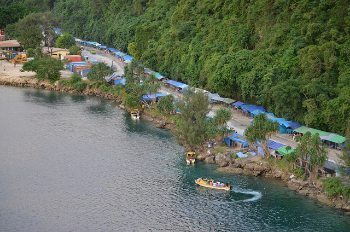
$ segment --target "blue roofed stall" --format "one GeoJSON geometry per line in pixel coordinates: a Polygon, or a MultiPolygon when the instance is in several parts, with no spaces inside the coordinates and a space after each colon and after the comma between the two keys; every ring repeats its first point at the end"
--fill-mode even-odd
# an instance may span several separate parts
{"type": "Polygon", "coordinates": [[[180,91],[181,91],[189,87],[188,85],[183,83],[172,80],[167,80],[166,83],[171,86],[175,88],[180,91]]]}
{"type": "Polygon", "coordinates": [[[131,56],[129,55],[125,55],[122,57],[124,62],[127,63],[131,63],[134,58],[131,56]]]}
{"type": "Polygon", "coordinates": [[[167,94],[161,93],[158,93],[154,94],[146,94],[142,96],[142,101],[148,102],[159,101],[160,98],[167,96],[167,94]]]}
{"type": "Polygon", "coordinates": [[[266,112],[266,110],[263,106],[259,106],[250,104],[243,104],[245,105],[241,105],[241,107],[240,107],[243,112],[249,114],[251,116],[253,116],[252,112],[253,112],[257,110],[264,112],[266,112]]]}
{"type": "Polygon", "coordinates": [[[112,53],[114,53],[118,51],[117,49],[113,48],[107,48],[108,51],[112,53]]]}
{"type": "Polygon", "coordinates": [[[115,54],[115,56],[122,59],[126,54],[120,51],[117,51],[113,54],[115,54]]]}
{"type": "Polygon", "coordinates": [[[239,147],[244,148],[248,147],[248,142],[244,139],[245,138],[237,133],[233,133],[233,134],[225,138],[224,139],[224,143],[225,141],[226,145],[230,147],[235,146],[241,146],[239,147]]]}
{"type": "Polygon", "coordinates": [[[237,109],[241,109],[242,106],[246,104],[240,101],[236,101],[238,102],[234,102],[232,105],[233,107],[237,109]]]}
{"type": "Polygon", "coordinates": [[[267,114],[267,118],[271,121],[276,122],[279,124],[279,133],[284,134],[292,134],[294,129],[295,129],[301,126],[300,125],[298,122],[293,121],[289,121],[283,118],[278,118],[270,114],[267,114]]]}

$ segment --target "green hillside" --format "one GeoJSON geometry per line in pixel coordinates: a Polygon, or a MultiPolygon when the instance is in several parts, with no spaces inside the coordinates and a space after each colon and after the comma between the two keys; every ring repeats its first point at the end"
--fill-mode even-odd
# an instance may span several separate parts
{"type": "Polygon", "coordinates": [[[128,52],[149,67],[170,77],[235,99],[263,105],[278,116],[294,119],[316,128],[337,132],[344,133],[350,117],[350,5],[348,0],[256,0],[252,1],[242,0],[172,0],[55,0],[54,12],[62,21],[62,28],[78,37],[101,42],[128,52]]]}

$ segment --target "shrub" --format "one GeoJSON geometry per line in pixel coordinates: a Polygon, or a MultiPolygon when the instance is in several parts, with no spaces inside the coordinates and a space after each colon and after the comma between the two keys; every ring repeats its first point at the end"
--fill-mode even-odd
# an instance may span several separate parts
{"type": "Polygon", "coordinates": [[[348,195],[350,190],[344,186],[343,185],[341,181],[338,177],[329,177],[331,178],[326,178],[323,182],[323,186],[325,191],[327,195],[333,197],[338,196],[343,194],[343,190],[345,190],[344,193],[346,193],[348,195]]]}

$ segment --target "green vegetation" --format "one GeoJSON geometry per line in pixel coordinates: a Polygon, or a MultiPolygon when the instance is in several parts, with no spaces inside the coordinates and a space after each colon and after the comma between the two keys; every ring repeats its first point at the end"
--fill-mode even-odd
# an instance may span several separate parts
{"type": "Polygon", "coordinates": [[[51,13],[47,12],[45,13],[33,13],[26,16],[22,19],[17,22],[17,23],[7,26],[6,30],[8,34],[11,38],[15,38],[27,49],[31,48],[34,49],[40,46],[42,41],[44,41],[44,45],[48,47],[53,47],[55,40],[56,36],[54,31],[54,27],[56,27],[58,23],[51,13]]]}
{"type": "Polygon", "coordinates": [[[88,79],[94,81],[105,82],[104,76],[105,77],[113,73],[113,71],[110,67],[103,63],[99,63],[97,64],[92,66],[91,70],[92,71],[88,73],[88,79]]]}
{"type": "Polygon", "coordinates": [[[308,132],[300,138],[299,143],[295,151],[291,154],[285,157],[289,162],[293,163],[296,169],[302,169],[304,177],[317,178],[319,169],[322,167],[327,158],[327,151],[322,143],[320,138],[318,134],[312,135],[308,132]]]}
{"type": "Polygon", "coordinates": [[[273,122],[267,119],[266,115],[264,114],[258,114],[254,119],[251,125],[246,129],[245,133],[246,139],[247,137],[248,142],[254,146],[256,142],[260,142],[264,151],[265,155],[267,159],[270,157],[270,152],[268,148],[267,142],[270,137],[275,133],[277,133],[278,129],[279,126],[277,122],[273,122]]]}
{"type": "Polygon", "coordinates": [[[206,116],[209,111],[208,107],[209,105],[207,96],[201,92],[195,93],[193,91],[189,91],[184,94],[184,100],[178,103],[178,107],[180,111],[178,123],[177,125],[178,137],[188,145],[192,148],[202,143],[206,140],[206,116]]]}
{"type": "Polygon", "coordinates": [[[87,85],[87,83],[82,80],[81,76],[77,74],[73,74],[70,79],[63,79],[58,82],[61,84],[61,85],[70,87],[80,92],[84,91],[86,89],[87,85]]]}
{"type": "Polygon", "coordinates": [[[346,122],[350,116],[350,69],[348,65],[350,57],[350,15],[348,0],[335,1],[331,0],[317,1],[304,0],[276,1],[257,0],[251,1],[205,0],[201,1],[187,0],[176,1],[172,0],[161,0],[153,1],[135,0],[126,2],[122,0],[99,1],[83,0],[57,0],[54,11],[62,20],[62,27],[76,36],[98,41],[129,52],[148,67],[159,71],[173,78],[181,80],[197,87],[202,87],[229,97],[263,105],[280,116],[299,121],[313,127],[332,132],[345,133],[346,122]]]}
{"type": "Polygon", "coordinates": [[[342,182],[340,178],[336,177],[331,177],[324,180],[323,181],[323,186],[325,191],[328,196],[334,197],[338,196],[342,196],[347,199],[349,199],[350,197],[350,185],[347,185],[342,182]]]}
{"type": "Polygon", "coordinates": [[[71,34],[65,33],[63,35],[59,36],[56,40],[56,44],[55,46],[59,48],[63,48],[68,49],[75,45],[75,41],[74,37],[71,34]]]}
{"type": "Polygon", "coordinates": [[[164,114],[172,114],[174,110],[174,105],[173,100],[174,102],[174,97],[172,95],[168,95],[160,99],[157,105],[157,109],[160,110],[158,111],[164,114]]]}
{"type": "Polygon", "coordinates": [[[74,45],[70,47],[69,50],[69,54],[72,55],[80,55],[81,54],[81,50],[80,47],[79,47],[75,45],[74,45]]]}
{"type": "Polygon", "coordinates": [[[26,71],[33,71],[37,73],[36,77],[40,80],[49,80],[50,82],[54,82],[60,79],[60,70],[64,69],[63,68],[63,65],[61,61],[50,57],[44,57],[42,58],[35,58],[35,59],[28,62],[23,65],[23,70],[26,71]]]}

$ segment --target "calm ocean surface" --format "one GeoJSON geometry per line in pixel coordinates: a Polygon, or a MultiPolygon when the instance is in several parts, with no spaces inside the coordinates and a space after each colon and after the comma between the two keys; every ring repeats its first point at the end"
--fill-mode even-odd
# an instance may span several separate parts
{"type": "Polygon", "coordinates": [[[77,96],[41,90],[14,88],[0,86],[0,231],[8,232],[17,231],[23,232],[112,231],[299,231],[350,231],[350,217],[343,215],[340,211],[327,207],[295,194],[279,182],[260,178],[224,175],[216,172],[214,167],[203,165],[192,167],[185,166],[183,150],[169,132],[158,129],[146,122],[135,122],[123,111],[117,108],[112,102],[90,97],[77,96]],[[196,187],[193,180],[203,176],[231,182],[235,186],[232,192],[219,192],[196,187]]]}

